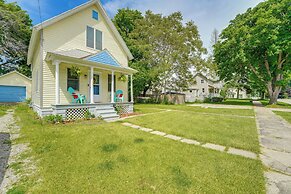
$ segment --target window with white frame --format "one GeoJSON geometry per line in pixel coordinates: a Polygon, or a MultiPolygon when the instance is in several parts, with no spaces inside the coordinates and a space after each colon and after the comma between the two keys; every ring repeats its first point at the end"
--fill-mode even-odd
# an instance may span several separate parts
{"type": "Polygon", "coordinates": [[[202,78],[201,83],[204,83],[204,80],[202,78]]]}
{"type": "Polygon", "coordinates": [[[205,88],[202,88],[202,92],[205,93],[205,88]]]}
{"type": "Polygon", "coordinates": [[[99,50],[102,50],[103,49],[102,45],[103,43],[102,39],[103,39],[102,31],[95,29],[89,26],[87,26],[86,33],[86,45],[87,47],[99,50]]]}

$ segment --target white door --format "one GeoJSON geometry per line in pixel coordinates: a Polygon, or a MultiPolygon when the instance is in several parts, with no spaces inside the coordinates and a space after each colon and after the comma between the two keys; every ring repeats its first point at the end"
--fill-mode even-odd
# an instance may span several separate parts
{"type": "Polygon", "coordinates": [[[99,102],[101,101],[100,96],[100,75],[98,74],[94,74],[93,77],[93,94],[94,102],[99,102]]]}

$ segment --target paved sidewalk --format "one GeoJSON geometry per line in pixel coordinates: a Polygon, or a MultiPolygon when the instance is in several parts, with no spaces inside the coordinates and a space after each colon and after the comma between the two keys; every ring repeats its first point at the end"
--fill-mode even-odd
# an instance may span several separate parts
{"type": "Polygon", "coordinates": [[[146,132],[148,132],[154,135],[157,135],[184,143],[188,144],[199,145],[205,148],[223,152],[234,155],[238,155],[244,157],[254,159],[258,159],[257,154],[246,150],[243,150],[235,148],[229,147],[227,151],[227,149],[225,146],[216,144],[208,143],[206,143],[202,144],[201,142],[191,139],[189,139],[170,134],[167,134],[163,132],[154,130],[154,129],[145,128],[140,126],[125,122],[126,123],[121,123],[125,126],[126,126],[139,130],[146,132]]]}
{"type": "Polygon", "coordinates": [[[272,112],[272,110],[263,107],[261,103],[257,101],[254,101],[256,117],[257,125],[259,130],[261,149],[262,155],[261,153],[260,157],[264,165],[271,169],[264,173],[267,180],[267,193],[273,194],[278,193],[291,193],[291,125],[281,118],[272,112]]]}
{"type": "Polygon", "coordinates": [[[283,102],[289,104],[291,104],[291,99],[278,99],[279,102],[283,102]]]}

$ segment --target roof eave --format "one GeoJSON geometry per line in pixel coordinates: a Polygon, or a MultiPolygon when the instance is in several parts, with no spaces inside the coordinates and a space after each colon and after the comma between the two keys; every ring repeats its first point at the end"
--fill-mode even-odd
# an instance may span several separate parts
{"type": "Polygon", "coordinates": [[[134,74],[138,72],[138,71],[129,67],[119,67],[111,66],[104,64],[94,62],[72,57],[62,55],[54,53],[48,52],[45,59],[47,61],[59,60],[60,61],[69,62],[82,65],[89,66],[94,66],[97,68],[105,69],[109,70],[113,70],[122,72],[130,74],[134,74]]]}

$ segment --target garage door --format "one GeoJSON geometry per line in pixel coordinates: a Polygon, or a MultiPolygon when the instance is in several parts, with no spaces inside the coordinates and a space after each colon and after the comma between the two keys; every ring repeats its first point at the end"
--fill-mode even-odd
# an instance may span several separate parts
{"type": "Polygon", "coordinates": [[[0,102],[21,102],[25,100],[26,98],[26,87],[24,86],[8,86],[0,85],[0,102]]]}

